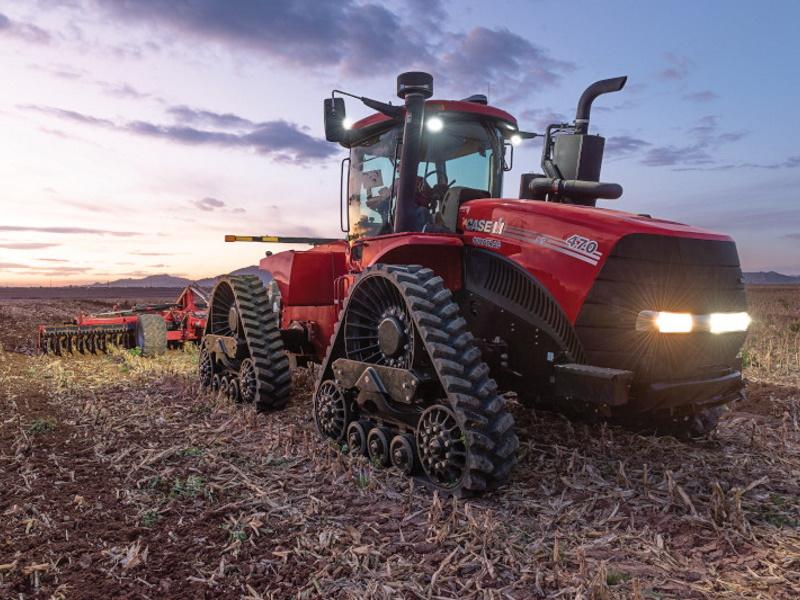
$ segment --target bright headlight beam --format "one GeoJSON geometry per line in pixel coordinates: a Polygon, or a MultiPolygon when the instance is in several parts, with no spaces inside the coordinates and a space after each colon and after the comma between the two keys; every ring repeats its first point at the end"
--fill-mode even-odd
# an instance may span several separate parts
{"type": "Polygon", "coordinates": [[[712,313],[709,317],[709,331],[712,333],[722,333],[746,331],[750,325],[751,319],[747,312],[739,312],[737,313],[712,313]]]}
{"type": "Polygon", "coordinates": [[[687,333],[692,331],[693,327],[693,318],[691,314],[685,313],[659,312],[655,319],[655,324],[659,332],[664,333],[687,333]]]}
{"type": "Polygon", "coordinates": [[[521,144],[522,142],[522,138],[519,134],[514,134],[510,136],[510,141],[512,145],[517,146],[521,144]]]}
{"type": "Polygon", "coordinates": [[[640,312],[636,321],[636,331],[656,331],[660,333],[675,333],[708,332],[716,334],[747,331],[752,319],[747,312],[699,314],[644,310],[640,312]]]}
{"type": "Polygon", "coordinates": [[[350,130],[352,127],[353,123],[351,119],[347,118],[346,118],[342,120],[342,125],[345,130],[350,130]]]}
{"type": "Polygon", "coordinates": [[[431,117],[426,121],[426,125],[427,129],[431,132],[440,132],[443,128],[444,124],[441,118],[437,117],[431,117]]]}

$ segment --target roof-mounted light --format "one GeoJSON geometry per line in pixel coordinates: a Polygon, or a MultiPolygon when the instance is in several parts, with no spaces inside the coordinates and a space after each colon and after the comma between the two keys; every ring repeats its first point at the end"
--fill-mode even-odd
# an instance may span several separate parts
{"type": "Polygon", "coordinates": [[[435,133],[440,131],[444,128],[444,123],[442,119],[438,117],[434,116],[427,119],[426,124],[426,128],[431,132],[435,133]]]}

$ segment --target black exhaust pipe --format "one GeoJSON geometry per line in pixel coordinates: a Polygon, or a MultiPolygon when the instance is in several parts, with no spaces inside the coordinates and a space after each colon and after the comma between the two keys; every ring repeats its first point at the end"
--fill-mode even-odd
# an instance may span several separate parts
{"type": "Polygon", "coordinates": [[[614,183],[597,182],[581,180],[573,180],[555,179],[544,177],[538,177],[529,182],[529,188],[535,197],[543,197],[550,194],[556,197],[566,197],[583,200],[610,199],[617,199],[624,193],[621,185],[614,183]]]}
{"type": "Polygon", "coordinates": [[[425,100],[431,97],[433,92],[433,79],[430,74],[422,72],[408,72],[399,75],[397,79],[397,93],[400,98],[405,100],[406,111],[401,155],[394,228],[395,233],[415,231],[419,229],[416,200],[417,166],[420,159],[425,112],[425,100]]]}
{"type": "Polygon", "coordinates": [[[578,103],[575,120],[575,134],[586,134],[588,130],[591,108],[593,101],[600,95],[620,91],[624,86],[627,80],[626,76],[607,79],[596,82],[587,87],[581,96],[578,103]]]}

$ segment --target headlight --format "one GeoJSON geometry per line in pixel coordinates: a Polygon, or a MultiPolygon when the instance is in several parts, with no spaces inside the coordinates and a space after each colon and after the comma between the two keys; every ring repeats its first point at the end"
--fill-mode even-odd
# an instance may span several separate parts
{"type": "Polygon", "coordinates": [[[751,319],[747,312],[739,312],[737,313],[712,313],[709,317],[708,321],[709,325],[709,331],[712,333],[722,333],[742,331],[746,331],[750,325],[751,319]]]}
{"type": "Polygon", "coordinates": [[[636,326],[636,331],[656,331],[662,333],[687,333],[695,331],[711,332],[715,334],[746,331],[750,325],[751,319],[747,312],[725,313],[714,313],[702,315],[696,315],[688,313],[683,313],[659,311],[641,311],[637,317],[636,326]]]}

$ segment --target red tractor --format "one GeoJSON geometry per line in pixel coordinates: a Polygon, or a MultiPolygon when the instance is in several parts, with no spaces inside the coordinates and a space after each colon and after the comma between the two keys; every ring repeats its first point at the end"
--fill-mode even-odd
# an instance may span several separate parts
{"type": "Polygon", "coordinates": [[[57,354],[88,353],[106,352],[111,345],[126,348],[140,348],[143,356],[153,356],[161,354],[169,347],[182,347],[185,342],[199,342],[206,326],[207,294],[192,284],[185,288],[174,302],[159,304],[141,304],[129,309],[115,309],[109,312],[87,315],[81,314],[70,323],[51,326],[39,325],[38,342],[40,352],[57,354]]]}
{"type": "Polygon", "coordinates": [[[265,289],[258,277],[228,277],[213,289],[199,368],[201,381],[262,409],[282,408],[289,399],[292,364],[320,363],[312,411],[319,433],[383,465],[392,465],[452,494],[481,493],[507,481],[519,445],[504,393],[562,409],[583,409],[609,419],[620,419],[688,435],[701,435],[714,427],[721,407],[744,394],[737,356],[749,325],[743,281],[735,244],[728,236],[668,221],[596,207],[596,199],[618,199],[622,187],[599,180],[605,138],[588,133],[590,109],[597,95],[622,90],[626,77],[593,83],[581,96],[574,122],[549,125],[543,137],[542,174],[524,174],[519,199],[501,199],[503,173],[509,170],[515,142],[538,135],[520,131],[515,118],[476,95],[459,101],[432,100],[433,78],[425,73],[404,73],[397,78],[401,107],[358,97],[377,113],[349,126],[341,91],[324,102],[326,138],[350,150],[342,165],[342,184],[347,188],[346,240],[228,236],[227,241],[315,242],[313,249],[269,254],[259,265],[273,280],[265,289]]]}

